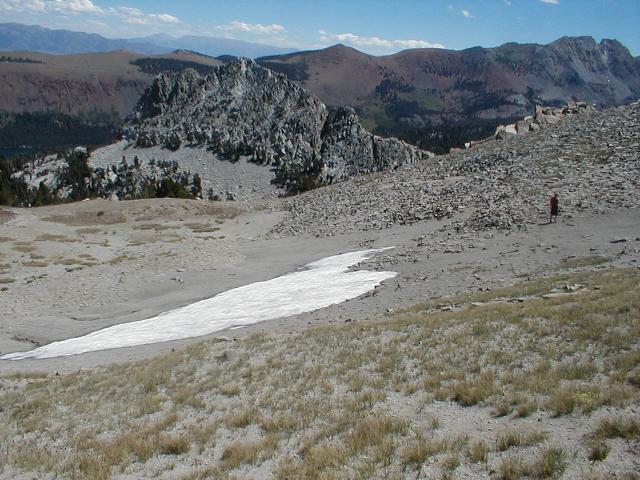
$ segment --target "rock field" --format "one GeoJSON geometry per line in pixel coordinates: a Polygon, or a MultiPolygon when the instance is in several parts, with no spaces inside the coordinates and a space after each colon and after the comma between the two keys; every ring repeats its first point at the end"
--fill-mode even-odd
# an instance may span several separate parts
{"type": "Polygon", "coordinates": [[[569,218],[579,212],[604,213],[640,205],[640,102],[603,111],[592,111],[564,119],[548,128],[500,141],[489,141],[466,150],[404,166],[393,172],[375,174],[354,179],[291,198],[286,204],[287,216],[271,233],[278,235],[300,235],[331,236],[341,232],[378,230],[428,219],[452,218],[451,227],[457,230],[526,229],[546,220],[548,197],[554,192],[559,193],[561,214],[569,218]]]}

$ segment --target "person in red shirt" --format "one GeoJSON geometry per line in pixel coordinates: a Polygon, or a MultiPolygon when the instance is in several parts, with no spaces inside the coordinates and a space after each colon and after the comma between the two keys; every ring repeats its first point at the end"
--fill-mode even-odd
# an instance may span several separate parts
{"type": "Polygon", "coordinates": [[[558,194],[554,193],[550,200],[550,219],[549,223],[557,223],[557,218],[559,206],[558,194]]]}

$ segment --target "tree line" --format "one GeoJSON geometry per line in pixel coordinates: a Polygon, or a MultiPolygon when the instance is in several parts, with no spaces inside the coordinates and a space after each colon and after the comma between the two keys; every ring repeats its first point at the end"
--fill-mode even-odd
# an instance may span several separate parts
{"type": "Polygon", "coordinates": [[[73,115],[50,111],[46,112],[25,112],[21,113],[5,112],[0,112],[0,147],[7,148],[18,148],[26,146],[35,151],[51,151],[64,150],[79,145],[86,145],[92,147],[104,145],[114,142],[118,138],[121,122],[116,113],[97,112],[73,115]]]}
{"type": "Polygon", "coordinates": [[[92,168],[88,163],[88,153],[80,148],[64,155],[59,154],[57,159],[37,159],[32,157],[0,158],[0,205],[19,207],[34,207],[82,200],[90,198],[108,198],[114,195],[123,200],[146,198],[198,198],[202,196],[202,183],[200,175],[181,170],[177,162],[171,161],[157,162],[151,159],[144,167],[136,156],[130,164],[124,157],[121,163],[108,169],[92,168]],[[35,174],[36,178],[47,177],[49,181],[42,180],[35,186],[31,180],[35,174]]]}

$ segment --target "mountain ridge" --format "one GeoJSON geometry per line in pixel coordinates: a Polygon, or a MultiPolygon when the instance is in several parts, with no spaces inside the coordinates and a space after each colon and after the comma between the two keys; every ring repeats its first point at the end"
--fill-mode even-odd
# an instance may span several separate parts
{"type": "Polygon", "coordinates": [[[123,50],[72,55],[59,55],[25,52],[3,52],[2,56],[8,60],[0,63],[0,74],[4,80],[0,84],[0,111],[17,113],[54,111],[70,114],[75,114],[96,111],[112,113],[122,119],[131,111],[149,83],[159,72],[157,68],[146,69],[135,62],[171,61],[178,64],[191,66],[195,63],[211,67],[223,63],[214,58],[188,52],[176,52],[160,55],[145,55],[123,50]],[[18,62],[10,59],[23,59],[18,62]]]}
{"type": "Polygon", "coordinates": [[[519,118],[534,112],[536,104],[562,105],[572,101],[586,101],[604,107],[628,103],[640,97],[640,63],[618,40],[604,39],[598,43],[591,37],[563,37],[545,45],[532,43],[522,44],[511,42],[493,48],[473,47],[465,50],[423,49],[406,50],[387,56],[375,57],[342,45],[333,46],[325,49],[257,59],[260,64],[284,74],[301,86],[313,92],[329,105],[350,105],[356,109],[367,128],[378,134],[398,136],[419,145],[428,140],[428,135],[442,125],[454,125],[477,122],[488,123],[519,118]]]}
{"type": "MultiPolygon", "coordinates": [[[[616,40],[607,39],[597,42],[591,37],[563,37],[547,45],[508,43],[492,48],[474,47],[461,51],[437,49],[409,49],[392,55],[376,57],[341,44],[322,49],[258,58],[258,63],[286,76],[298,85],[312,92],[330,107],[349,106],[355,109],[364,128],[379,136],[396,137],[422,148],[441,153],[472,140],[478,140],[492,135],[498,125],[511,123],[533,113],[537,104],[561,106],[573,101],[585,101],[603,107],[627,103],[640,97],[640,59],[631,56],[626,47],[616,40]]],[[[45,58],[47,65],[32,63],[42,61],[42,54],[13,53],[14,61],[0,62],[0,73],[7,81],[0,83],[0,111],[23,112],[58,110],[71,114],[88,111],[115,112],[121,119],[129,113],[153,76],[165,69],[173,71],[195,67],[205,74],[208,67],[235,60],[233,56],[211,58],[187,52],[162,54],[166,57],[182,56],[171,61],[140,55],[115,65],[107,54],[87,54],[82,64],[76,56],[54,56],[45,58]],[[68,101],[71,95],[80,101],[68,101]]]]}
{"type": "Polygon", "coordinates": [[[433,155],[392,138],[384,139],[371,134],[362,128],[354,111],[350,108],[328,109],[316,96],[287,79],[284,75],[273,72],[248,59],[241,59],[218,67],[204,77],[194,70],[158,75],[146,90],[123,129],[124,137],[137,147],[151,147],[161,145],[172,150],[185,146],[205,146],[212,152],[235,162],[244,156],[254,163],[272,166],[275,174],[274,182],[288,191],[300,191],[365,173],[392,169],[433,155]]]}

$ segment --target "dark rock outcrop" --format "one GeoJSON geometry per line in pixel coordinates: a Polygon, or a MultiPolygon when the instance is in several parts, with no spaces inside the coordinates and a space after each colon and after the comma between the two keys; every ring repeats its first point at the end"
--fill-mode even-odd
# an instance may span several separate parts
{"type": "Polygon", "coordinates": [[[431,156],[429,152],[422,151],[396,139],[379,138],[363,129],[354,110],[349,108],[329,109],[317,97],[290,81],[283,75],[272,72],[251,60],[242,59],[217,68],[209,75],[203,76],[193,70],[159,75],[141,98],[125,127],[124,136],[138,147],[160,145],[174,150],[184,145],[206,145],[210,150],[231,160],[247,157],[253,162],[274,166],[274,182],[291,191],[303,190],[346,179],[358,174],[387,170],[431,156]]]}

